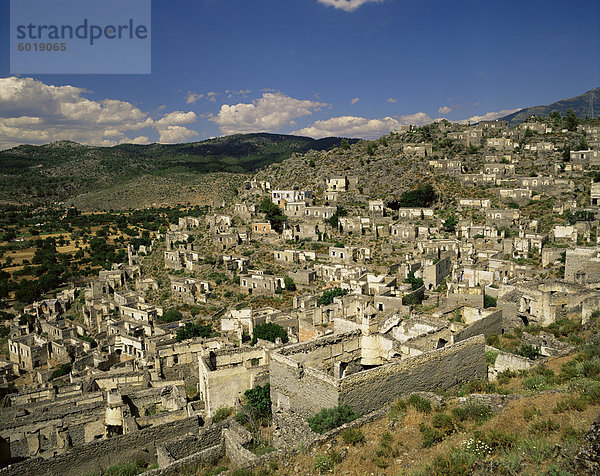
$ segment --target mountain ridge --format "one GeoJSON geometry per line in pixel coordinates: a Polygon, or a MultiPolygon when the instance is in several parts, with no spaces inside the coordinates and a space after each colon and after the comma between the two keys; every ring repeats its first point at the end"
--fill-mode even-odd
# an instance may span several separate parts
{"type": "Polygon", "coordinates": [[[579,118],[584,118],[590,114],[588,113],[590,102],[590,97],[593,102],[594,108],[594,112],[593,117],[600,117],[600,87],[596,87],[578,96],[560,100],[548,105],[540,105],[527,107],[498,119],[508,121],[510,125],[514,125],[522,123],[532,116],[548,116],[551,112],[555,111],[564,115],[568,109],[572,109],[579,118]]]}

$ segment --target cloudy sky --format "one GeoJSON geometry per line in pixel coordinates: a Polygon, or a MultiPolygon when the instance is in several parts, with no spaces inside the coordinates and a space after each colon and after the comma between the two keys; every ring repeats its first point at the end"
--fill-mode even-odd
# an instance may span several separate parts
{"type": "Polygon", "coordinates": [[[322,137],[332,135],[375,139],[402,124],[424,124],[442,117],[455,121],[493,119],[530,105],[547,104],[563,98],[575,96],[600,85],[600,1],[532,1],[331,0],[154,0],[152,10],[152,73],[148,75],[11,75],[9,65],[9,0],[0,0],[0,149],[24,143],[41,144],[65,138],[87,144],[168,143],[200,140],[220,135],[266,131],[322,137]]]}

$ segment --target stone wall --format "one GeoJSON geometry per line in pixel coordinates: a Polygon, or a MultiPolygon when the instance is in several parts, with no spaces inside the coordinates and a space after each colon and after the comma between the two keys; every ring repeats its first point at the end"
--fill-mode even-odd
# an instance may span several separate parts
{"type": "Polygon", "coordinates": [[[187,418],[187,419],[150,428],[124,435],[92,442],[50,459],[34,458],[0,469],[0,476],[9,476],[17,474],[24,476],[52,475],[61,476],[78,476],[88,473],[97,473],[115,464],[135,461],[141,459],[149,463],[155,462],[156,444],[192,432],[198,432],[200,421],[197,417],[187,418]]]}
{"type": "Polygon", "coordinates": [[[501,351],[493,347],[486,346],[486,352],[491,352],[498,353],[494,363],[488,364],[488,380],[496,380],[498,374],[509,369],[511,371],[526,370],[537,364],[535,362],[527,358],[510,353],[501,351]]]}
{"type": "Polygon", "coordinates": [[[462,382],[486,378],[485,349],[485,338],[480,335],[435,351],[425,353],[419,356],[396,363],[392,363],[347,376],[341,379],[339,390],[339,404],[348,404],[354,411],[365,414],[375,410],[386,404],[391,402],[399,396],[417,391],[425,391],[437,389],[447,389],[462,382]]]}
{"type": "Polygon", "coordinates": [[[464,340],[480,334],[487,336],[491,334],[502,334],[504,326],[502,314],[502,310],[497,311],[476,321],[466,328],[456,333],[454,340],[456,342],[462,341],[464,340]]]}
{"type": "Polygon", "coordinates": [[[273,353],[271,358],[270,369],[270,377],[271,397],[274,410],[293,411],[303,417],[311,416],[323,408],[335,407],[338,403],[338,380],[312,368],[308,367],[284,355],[273,353]]]}

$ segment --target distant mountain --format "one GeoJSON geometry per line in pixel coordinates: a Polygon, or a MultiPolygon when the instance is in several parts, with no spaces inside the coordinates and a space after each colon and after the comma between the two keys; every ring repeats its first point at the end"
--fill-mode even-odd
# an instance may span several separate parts
{"type": "MultiPolygon", "coordinates": [[[[60,141],[41,146],[23,145],[0,152],[0,200],[15,202],[65,201],[82,194],[97,193],[114,186],[138,179],[142,176],[166,177],[170,178],[178,174],[202,174],[223,172],[234,173],[248,173],[271,164],[283,161],[295,152],[304,153],[310,150],[327,150],[339,145],[342,139],[331,137],[317,140],[307,137],[277,134],[258,133],[233,135],[197,142],[168,145],[157,144],[147,145],[124,144],[112,147],[84,146],[71,141],[60,141]]],[[[353,139],[349,142],[354,143],[358,139],[353,139]]]]}
{"type": "Polygon", "coordinates": [[[600,117],[600,88],[595,88],[579,96],[561,100],[549,105],[528,107],[506,116],[499,119],[508,121],[512,126],[523,122],[532,115],[539,116],[546,116],[553,111],[563,114],[569,109],[573,109],[578,117],[583,118],[590,116],[590,101],[593,100],[593,117],[600,117]]]}

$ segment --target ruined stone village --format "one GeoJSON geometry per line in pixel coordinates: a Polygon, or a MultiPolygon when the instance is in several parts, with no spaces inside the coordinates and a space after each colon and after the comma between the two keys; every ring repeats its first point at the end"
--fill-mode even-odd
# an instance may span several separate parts
{"type": "MultiPolygon", "coordinates": [[[[118,463],[143,461],[147,475],[181,474],[195,465],[253,469],[338,435],[339,429],[320,435],[307,422],[324,409],[349,408],[361,422],[371,421],[399,399],[415,394],[435,402],[440,393],[474,381],[493,383],[504,373],[528,372],[550,358],[574,353],[575,345],[539,329],[569,320],[585,328],[596,318],[600,307],[600,126],[581,125],[570,132],[537,118],[514,127],[501,120],[463,126],[444,121],[420,128],[408,126],[376,141],[352,142],[331,150],[293,156],[258,172],[237,189],[234,201],[213,201],[204,215],[182,217],[165,231],[153,233],[151,245],[128,245],[126,260],[101,271],[84,285],[62,288],[51,298],[33,302],[11,320],[7,360],[0,361],[0,380],[9,387],[0,410],[0,475],[94,474],[118,463]],[[247,408],[248,391],[268,388],[272,418],[257,430],[235,416],[247,408]],[[190,310],[210,303],[215,313],[198,322],[190,310]],[[518,336],[512,353],[497,344],[506,335],[518,336]],[[253,451],[259,439],[270,450],[264,454],[253,451]],[[78,319],[64,318],[76,308],[78,319]],[[149,270],[162,270],[161,280],[149,270]]],[[[506,405],[510,396],[481,392],[465,397],[489,403],[494,411],[506,405]]]]}

